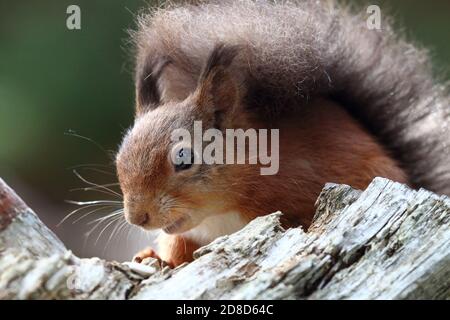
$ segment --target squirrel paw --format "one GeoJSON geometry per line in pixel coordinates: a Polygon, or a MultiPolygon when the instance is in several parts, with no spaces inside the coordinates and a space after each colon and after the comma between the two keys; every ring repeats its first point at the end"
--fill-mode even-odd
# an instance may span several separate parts
{"type": "Polygon", "coordinates": [[[139,251],[133,258],[132,261],[137,263],[141,263],[144,259],[149,258],[153,258],[159,261],[161,267],[170,266],[168,267],[173,268],[172,264],[160,258],[156,251],[150,247],[148,247],[143,250],[139,251]]]}

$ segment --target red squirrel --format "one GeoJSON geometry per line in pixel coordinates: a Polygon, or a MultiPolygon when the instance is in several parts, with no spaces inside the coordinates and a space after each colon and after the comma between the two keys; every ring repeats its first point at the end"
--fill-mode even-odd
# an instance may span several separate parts
{"type": "Polygon", "coordinates": [[[314,204],[325,182],[345,183],[362,190],[377,176],[442,193],[449,194],[450,167],[448,163],[449,118],[448,97],[444,87],[435,84],[425,63],[426,55],[395,35],[387,25],[380,31],[367,29],[364,19],[352,14],[344,7],[329,1],[309,1],[280,4],[250,1],[212,1],[195,4],[180,4],[158,9],[139,18],[139,30],[134,33],[136,48],[136,117],[134,125],[126,134],[116,158],[118,178],[124,197],[125,216],[128,221],[147,230],[162,229],[158,250],[146,249],[134,256],[137,262],[152,256],[174,267],[192,260],[194,251],[218,237],[235,232],[256,217],[278,211],[283,212],[282,222],[285,227],[310,226],[314,213],[314,204]],[[174,151],[195,153],[186,147],[179,148],[171,138],[173,131],[182,127],[191,131],[195,121],[201,121],[205,129],[214,128],[218,130],[260,128],[279,129],[279,172],[272,175],[261,175],[259,164],[236,164],[174,163],[171,155],[174,151]]]}

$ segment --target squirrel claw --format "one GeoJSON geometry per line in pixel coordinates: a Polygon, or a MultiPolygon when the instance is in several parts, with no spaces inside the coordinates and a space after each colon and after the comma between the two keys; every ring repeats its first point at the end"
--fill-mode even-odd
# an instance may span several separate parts
{"type": "Polygon", "coordinates": [[[139,251],[133,258],[133,262],[140,263],[146,258],[152,258],[156,259],[160,261],[162,260],[156,252],[152,248],[148,247],[143,250],[139,251]]]}
{"type": "Polygon", "coordinates": [[[152,258],[157,260],[162,268],[166,266],[168,266],[173,269],[173,265],[171,263],[167,262],[160,258],[156,251],[149,247],[145,249],[140,251],[133,257],[132,261],[138,263],[142,263],[144,259],[148,258],[152,258]]]}

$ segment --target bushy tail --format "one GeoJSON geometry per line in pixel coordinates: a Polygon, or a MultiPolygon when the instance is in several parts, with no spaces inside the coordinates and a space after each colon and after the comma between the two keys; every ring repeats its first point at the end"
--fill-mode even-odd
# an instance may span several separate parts
{"type": "Polygon", "coordinates": [[[384,19],[379,30],[369,30],[366,25],[365,9],[358,15],[332,1],[271,2],[267,1],[211,1],[202,3],[177,5],[159,9],[142,15],[139,20],[139,27],[134,35],[137,51],[137,70],[144,64],[169,54],[177,71],[166,75],[161,84],[166,99],[185,96],[194,88],[201,68],[212,48],[219,42],[243,47],[242,53],[236,63],[239,70],[244,70],[249,74],[254,88],[254,101],[270,101],[276,112],[296,99],[298,105],[315,96],[327,96],[339,101],[373,133],[393,154],[409,174],[414,184],[439,193],[450,195],[450,112],[448,88],[434,81],[426,52],[417,48],[396,35],[384,19]]]}

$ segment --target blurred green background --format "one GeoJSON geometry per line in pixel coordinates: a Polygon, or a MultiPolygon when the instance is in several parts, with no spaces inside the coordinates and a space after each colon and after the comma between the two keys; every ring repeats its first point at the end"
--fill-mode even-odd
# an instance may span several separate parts
{"type": "MultiPolygon", "coordinates": [[[[104,246],[87,245],[88,249],[78,246],[86,225],[64,225],[58,229],[54,227],[70,210],[71,206],[64,203],[66,199],[88,200],[100,196],[92,193],[70,193],[70,189],[84,185],[73,174],[71,168],[83,164],[101,164],[96,168],[107,172],[101,173],[82,167],[79,172],[92,180],[105,183],[114,181],[112,155],[119,142],[123,131],[132,124],[134,93],[132,75],[132,59],[125,29],[134,27],[134,14],[140,9],[153,4],[143,0],[109,0],[7,1],[1,0],[0,5],[0,176],[16,189],[23,197],[71,248],[80,255],[100,255],[121,260],[130,257],[132,253],[115,250],[104,250],[104,246]],[[66,25],[66,8],[74,3],[81,8],[81,30],[67,30],[66,25]],[[95,143],[72,136],[70,132],[92,139],[95,143]]],[[[405,1],[356,1],[363,4],[379,4],[382,12],[390,12],[409,37],[431,50],[436,71],[447,80],[450,54],[450,0],[436,1],[409,0],[405,1]]]]}

